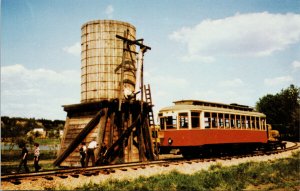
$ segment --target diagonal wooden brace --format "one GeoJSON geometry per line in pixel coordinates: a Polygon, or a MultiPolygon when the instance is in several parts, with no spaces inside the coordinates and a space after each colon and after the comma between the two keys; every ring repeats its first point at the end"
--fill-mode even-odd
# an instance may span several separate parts
{"type": "Polygon", "coordinates": [[[94,128],[99,122],[101,117],[105,117],[105,110],[103,109],[101,109],[95,116],[81,131],[77,136],[70,144],[64,152],[55,160],[53,164],[57,166],[58,166],[71,154],[86,137],[94,128]]]}

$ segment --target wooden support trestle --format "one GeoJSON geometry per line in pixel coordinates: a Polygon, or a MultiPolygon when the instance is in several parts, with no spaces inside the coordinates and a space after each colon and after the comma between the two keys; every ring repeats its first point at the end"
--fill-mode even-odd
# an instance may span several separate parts
{"type": "MultiPolygon", "coordinates": [[[[89,141],[96,139],[99,145],[99,149],[96,149],[95,153],[96,159],[96,165],[107,164],[111,164],[154,160],[154,155],[152,147],[152,142],[148,120],[148,111],[151,109],[147,103],[143,104],[143,113],[141,109],[142,107],[140,101],[123,102],[122,105],[121,111],[119,111],[118,106],[119,104],[117,100],[106,103],[105,106],[98,111],[78,134],[74,135],[75,136],[69,144],[67,143],[67,139],[63,140],[62,141],[60,154],[55,161],[54,164],[58,166],[62,164],[70,166],[79,166],[80,157],[79,156],[78,148],[81,142],[89,143],[89,141]],[[100,147],[103,143],[107,146],[107,150],[104,154],[100,151],[100,147]]],[[[69,119],[69,123],[65,124],[73,124],[78,118],[84,118],[84,116],[78,116],[79,112],[84,115],[80,104],[67,108],[69,119]]],[[[64,128],[68,133],[68,125],[64,128]]],[[[90,117],[91,106],[88,113],[90,117]]],[[[95,113],[97,107],[93,107],[95,113]]]]}

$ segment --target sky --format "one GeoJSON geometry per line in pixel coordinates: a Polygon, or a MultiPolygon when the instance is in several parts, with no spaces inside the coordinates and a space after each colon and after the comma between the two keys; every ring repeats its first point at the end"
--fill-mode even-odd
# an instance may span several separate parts
{"type": "Polygon", "coordinates": [[[152,48],[146,52],[144,58],[144,78],[145,84],[150,84],[155,116],[161,108],[172,105],[173,101],[185,99],[203,100],[228,104],[236,103],[253,107],[260,98],[268,94],[275,94],[293,84],[300,87],[300,0],[166,0],[129,0],[1,0],[1,116],[54,119],[66,120],[66,114],[63,110],[63,105],[76,104],[80,103],[80,84],[81,66],[80,49],[81,27],[84,23],[94,20],[117,20],[130,23],[136,27],[136,38],[144,38],[144,43],[152,48]]]}

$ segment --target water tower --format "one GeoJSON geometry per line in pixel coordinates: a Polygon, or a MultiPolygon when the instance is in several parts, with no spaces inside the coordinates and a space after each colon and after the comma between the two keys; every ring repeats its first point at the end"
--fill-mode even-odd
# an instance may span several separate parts
{"type": "Polygon", "coordinates": [[[95,20],[83,24],[81,31],[81,102],[78,104],[67,105],[63,106],[67,114],[60,150],[54,164],[58,166],[80,166],[80,157],[77,149],[81,142],[88,143],[93,140],[97,141],[99,145],[106,144],[108,148],[106,154],[102,154],[97,149],[95,153],[98,166],[103,163],[110,164],[141,161],[154,160],[155,156],[153,150],[152,140],[150,134],[150,126],[154,125],[150,87],[144,88],[143,81],[143,57],[145,52],[151,48],[143,44],[143,39],[136,39],[136,30],[134,26],[125,22],[110,20],[95,20]],[[139,93],[141,99],[135,99],[139,93]]]}
{"type": "MultiPolygon", "coordinates": [[[[130,66],[135,67],[135,63],[131,63],[136,60],[136,54],[123,50],[123,41],[117,38],[116,35],[122,36],[127,35],[127,38],[131,40],[135,40],[136,30],[134,26],[128,23],[118,21],[106,20],[90,21],[83,25],[81,29],[81,103],[91,102],[105,100],[114,99],[119,97],[119,83],[121,79],[121,72],[115,72],[116,68],[122,63],[123,55],[126,63],[130,66]]],[[[126,70],[124,73],[124,83],[130,90],[134,91],[136,79],[136,75],[134,70],[126,70]]],[[[136,46],[131,46],[131,51],[136,52],[136,46]]]]}

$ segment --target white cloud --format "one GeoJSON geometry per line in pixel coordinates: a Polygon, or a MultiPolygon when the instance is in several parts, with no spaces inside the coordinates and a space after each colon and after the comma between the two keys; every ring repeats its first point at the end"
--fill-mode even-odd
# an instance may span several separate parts
{"type": "Polygon", "coordinates": [[[79,42],[74,43],[76,44],[66,47],[64,47],[63,50],[64,51],[68,53],[76,56],[80,56],[81,50],[81,46],[79,42]]]}
{"type": "Polygon", "coordinates": [[[45,69],[29,69],[19,64],[6,66],[1,66],[1,114],[4,115],[26,117],[33,117],[40,118],[42,117],[52,119],[64,119],[66,113],[62,110],[61,105],[78,103],[80,94],[80,72],[71,70],[67,71],[56,71],[45,69]]]}
{"type": "Polygon", "coordinates": [[[300,61],[295,60],[295,61],[292,62],[292,65],[293,69],[298,70],[296,69],[300,69],[300,61]]]}
{"type": "Polygon", "coordinates": [[[69,85],[76,84],[80,78],[79,72],[71,70],[57,72],[52,70],[45,69],[39,68],[41,69],[28,69],[23,66],[24,65],[17,64],[15,65],[5,66],[1,67],[1,82],[6,83],[22,83],[27,86],[29,85],[32,86],[32,84],[39,85],[44,85],[44,82],[48,83],[52,83],[56,84],[56,83],[69,85]]]}
{"type": "Polygon", "coordinates": [[[279,76],[281,77],[272,78],[268,78],[264,80],[264,84],[268,86],[273,86],[280,85],[288,83],[291,83],[293,80],[294,79],[290,76],[279,76]]]}
{"type": "Polygon", "coordinates": [[[261,13],[237,14],[231,17],[214,20],[207,19],[192,27],[185,27],[172,33],[169,38],[187,45],[188,54],[183,57],[208,58],[210,62],[214,56],[265,56],[270,55],[276,51],[285,50],[289,45],[300,42],[300,15],[291,13],[283,14],[273,14],[266,12],[261,13]]]}
{"type": "Polygon", "coordinates": [[[110,18],[112,18],[112,14],[113,16],[114,9],[112,5],[108,5],[105,10],[106,15],[110,18]]]}

